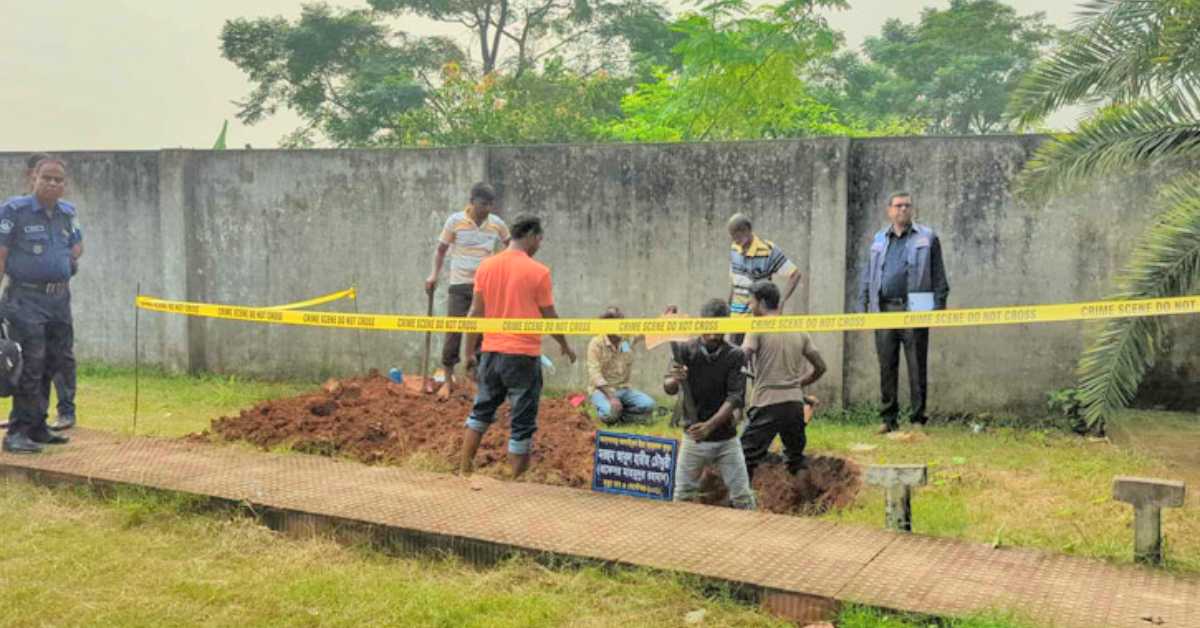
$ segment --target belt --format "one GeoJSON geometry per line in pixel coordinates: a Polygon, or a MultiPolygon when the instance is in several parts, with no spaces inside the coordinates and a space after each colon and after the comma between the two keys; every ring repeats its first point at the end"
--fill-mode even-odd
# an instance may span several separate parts
{"type": "Polygon", "coordinates": [[[52,295],[64,293],[68,290],[69,282],[38,283],[14,281],[9,284],[16,288],[34,291],[52,295]]]}
{"type": "Polygon", "coordinates": [[[880,305],[907,305],[907,299],[900,298],[894,299],[886,299],[880,298],[880,305]]]}

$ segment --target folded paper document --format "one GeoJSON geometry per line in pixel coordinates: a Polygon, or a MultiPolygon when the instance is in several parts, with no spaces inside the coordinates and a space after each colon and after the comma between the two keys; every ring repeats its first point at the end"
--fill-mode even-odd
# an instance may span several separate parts
{"type": "Polygon", "coordinates": [[[930,311],[934,310],[934,296],[932,292],[916,292],[908,294],[908,311],[915,312],[930,311]]]}

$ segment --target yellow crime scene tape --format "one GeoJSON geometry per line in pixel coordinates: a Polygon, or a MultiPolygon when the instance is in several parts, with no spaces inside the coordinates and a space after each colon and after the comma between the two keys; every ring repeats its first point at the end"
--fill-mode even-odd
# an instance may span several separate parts
{"type": "Polygon", "coordinates": [[[846,314],[707,319],[698,318],[602,319],[496,319],[318,312],[282,308],[287,307],[262,308],[166,300],[147,296],[138,296],[136,306],[145,310],[191,316],[272,324],[381,331],[591,335],[692,335],[708,333],[729,333],[832,332],[914,328],[942,328],[1043,323],[1189,314],[1200,312],[1200,296],[1118,301],[1099,301],[1078,303],[865,314],[846,314]]]}
{"type": "Polygon", "coordinates": [[[344,299],[356,300],[356,289],[352,286],[351,288],[312,298],[307,300],[263,308],[267,310],[296,310],[320,305],[344,299]]]}

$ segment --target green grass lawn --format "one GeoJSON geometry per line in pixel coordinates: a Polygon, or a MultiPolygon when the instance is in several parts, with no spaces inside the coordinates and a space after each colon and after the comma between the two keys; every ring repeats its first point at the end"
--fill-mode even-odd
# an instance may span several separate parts
{"type": "MultiPolygon", "coordinates": [[[[316,387],[320,382],[270,382],[233,376],[209,375],[200,376],[170,375],[151,369],[144,369],[137,380],[138,402],[136,433],[140,435],[175,437],[205,430],[213,419],[226,414],[235,414],[240,410],[261,400],[292,395],[316,387]]],[[[129,435],[134,429],[135,376],[131,369],[102,367],[88,364],[81,367],[78,377],[77,403],[80,425],[129,435]]],[[[11,401],[4,399],[3,408],[6,413],[11,401]]]]}
{"type": "MultiPolygon", "coordinates": [[[[194,500],[126,489],[102,498],[81,490],[43,488],[20,481],[0,479],[0,588],[0,616],[6,626],[102,625],[107,626],[355,626],[367,625],[461,627],[595,626],[687,626],[686,615],[703,610],[705,626],[781,627],[790,625],[689,578],[635,569],[548,569],[528,560],[514,560],[492,568],[477,568],[452,559],[394,557],[321,539],[293,540],[274,533],[247,518],[226,513],[203,512],[194,500]]],[[[1017,628],[1022,625],[1005,618],[977,618],[941,623],[852,607],[843,613],[838,625],[853,628],[914,628],[937,625],[964,628],[1017,628]]]]}
{"type": "MultiPolygon", "coordinates": [[[[978,434],[960,425],[924,428],[909,440],[896,440],[874,435],[875,424],[860,425],[821,421],[819,416],[808,429],[809,452],[831,454],[855,460],[860,464],[928,464],[931,484],[916,491],[913,503],[914,533],[961,538],[1004,546],[1029,547],[1126,563],[1132,561],[1132,507],[1111,500],[1113,476],[1138,475],[1183,480],[1200,474],[1200,468],[1185,469],[1174,459],[1156,455],[1157,451],[1117,445],[1108,441],[1089,440],[1057,431],[996,428],[978,434]]],[[[1200,572],[1200,511],[1193,496],[1185,509],[1167,509],[1163,514],[1163,527],[1167,542],[1167,568],[1181,572],[1200,572]]],[[[1131,412],[1118,422],[1123,429],[1139,432],[1144,428],[1160,435],[1163,422],[1194,449],[1200,447],[1200,416],[1158,413],[1158,422],[1148,421],[1145,413],[1131,412]]],[[[852,507],[823,515],[828,520],[883,527],[883,498],[881,490],[865,487],[852,507]]],[[[628,431],[675,436],[678,432],[661,423],[628,431]]]]}
{"type": "MultiPolygon", "coordinates": [[[[390,557],[329,542],[286,540],[243,518],[194,512],[169,499],[126,495],[114,500],[0,482],[0,555],[1,617],[15,625],[104,624],[164,625],[193,623],[196,617],[209,617],[212,624],[344,625],[366,623],[431,626],[486,625],[683,625],[686,612],[705,608],[707,625],[778,625],[770,618],[726,598],[702,595],[692,581],[645,572],[553,571],[522,560],[486,571],[450,561],[390,557]]],[[[1061,433],[1000,428],[977,434],[960,427],[932,427],[908,441],[873,436],[871,426],[818,420],[809,430],[810,451],[849,457],[861,463],[924,463],[931,466],[931,485],[919,490],[914,501],[915,530],[921,533],[1129,562],[1132,538],[1130,508],[1111,500],[1111,478],[1119,474],[1190,477],[1178,460],[1158,457],[1155,448],[1086,440],[1061,433]]],[[[174,437],[206,429],[211,419],[262,400],[311,389],[317,382],[266,382],[214,376],[197,378],[142,373],[137,434],[174,437]]],[[[131,432],[134,379],[129,371],[86,367],[80,376],[80,417],[82,426],[125,433],[131,432]]],[[[1187,508],[1164,512],[1169,570],[1200,573],[1200,520],[1193,496],[1187,508]]],[[[1132,434],[1200,436],[1200,420],[1190,415],[1129,413],[1118,425],[1132,434]]],[[[824,517],[857,525],[882,526],[882,495],[865,488],[854,505],[824,517]]],[[[841,626],[928,626],[930,621],[849,608],[840,619],[841,626]]],[[[1018,625],[1004,618],[977,618],[952,625],[995,628],[1018,625]]],[[[662,422],[630,431],[678,436],[662,422]]]]}
{"type": "MultiPolygon", "coordinates": [[[[1187,468],[1186,461],[1147,447],[1119,446],[1111,442],[1086,440],[1062,432],[998,428],[979,434],[958,426],[927,428],[912,441],[893,440],[872,434],[874,425],[823,421],[819,417],[809,429],[810,451],[852,458],[860,464],[924,463],[930,466],[932,484],[918,491],[914,500],[914,529],[920,533],[1129,562],[1132,554],[1132,508],[1111,499],[1111,480],[1116,474],[1188,479],[1200,476],[1200,468],[1187,468]]],[[[260,400],[292,394],[315,387],[317,382],[268,382],[212,375],[201,377],[171,376],[153,372],[141,376],[138,435],[180,436],[204,430],[215,417],[233,413],[260,400]]],[[[132,428],[134,378],[131,371],[90,367],[81,372],[78,397],[81,425],[128,434],[132,428]]],[[[1194,492],[1186,508],[1164,510],[1163,520],[1169,569],[1200,573],[1200,514],[1194,492]]],[[[1159,442],[1176,441],[1193,443],[1179,449],[1190,452],[1200,448],[1200,416],[1171,413],[1130,412],[1114,425],[1114,432],[1140,434],[1159,442]]],[[[880,491],[866,487],[852,507],[824,515],[828,519],[872,526],[883,526],[883,500],[880,491]]],[[[663,419],[651,426],[630,428],[626,431],[679,436],[663,419]]],[[[428,468],[439,468],[426,459],[413,461],[428,468]]]]}
{"type": "Polygon", "coordinates": [[[708,626],[784,626],[756,609],[717,595],[704,596],[690,581],[642,571],[548,570],[529,561],[514,561],[491,569],[477,569],[454,560],[397,558],[324,540],[291,541],[243,517],[196,513],[188,501],[126,491],[111,499],[100,499],[77,491],[44,489],[22,482],[0,481],[0,588],[0,617],[4,625],[188,626],[197,624],[231,626],[350,626],[373,625],[462,627],[587,626],[679,626],[688,612],[704,609],[708,626]]]}

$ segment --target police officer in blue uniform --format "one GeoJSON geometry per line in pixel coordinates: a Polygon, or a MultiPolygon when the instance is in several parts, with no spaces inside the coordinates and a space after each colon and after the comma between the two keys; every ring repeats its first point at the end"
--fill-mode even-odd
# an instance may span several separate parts
{"type": "Polygon", "coordinates": [[[0,207],[0,268],[9,280],[0,304],[0,314],[7,322],[12,339],[21,345],[24,366],[14,396],[8,431],[3,440],[3,451],[17,453],[39,453],[45,444],[65,444],[69,439],[65,436],[51,432],[46,423],[49,398],[50,378],[56,373],[72,367],[73,328],[68,285],[73,267],[82,253],[82,240],[75,208],[61,199],[66,189],[66,164],[59,159],[50,158],[41,161],[36,168],[33,194],[12,198],[0,207]]]}
{"type": "MultiPolygon", "coordinates": [[[[76,424],[76,411],[75,398],[77,378],[75,370],[75,362],[73,352],[73,347],[69,347],[70,352],[63,364],[65,370],[52,374],[53,386],[57,396],[57,421],[50,425],[50,429],[57,431],[69,429],[76,424]]],[[[30,155],[27,160],[26,169],[26,194],[32,194],[36,181],[35,174],[39,163],[44,160],[53,158],[50,154],[43,152],[38,152],[30,155]]],[[[76,273],[78,268],[77,261],[73,259],[72,276],[76,273]]]]}

